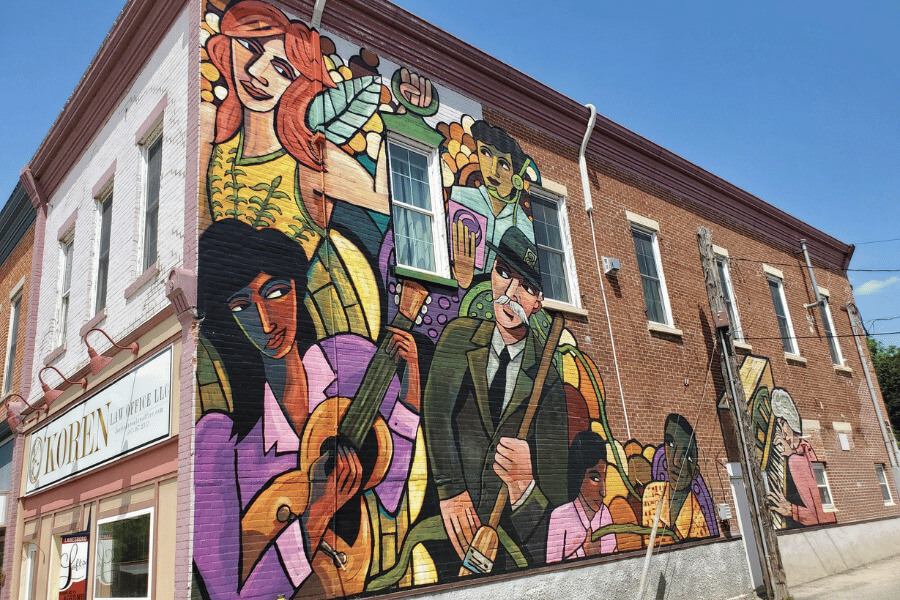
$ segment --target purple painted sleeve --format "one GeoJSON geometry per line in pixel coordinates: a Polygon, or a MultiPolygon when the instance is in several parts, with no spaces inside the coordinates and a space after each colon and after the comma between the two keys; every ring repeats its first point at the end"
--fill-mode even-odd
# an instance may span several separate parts
{"type": "Polygon", "coordinates": [[[194,520],[194,562],[211,600],[270,600],[282,594],[289,598],[311,571],[304,547],[302,533],[289,527],[269,546],[253,568],[246,582],[241,587],[240,508],[236,474],[238,467],[235,441],[231,436],[232,421],[226,414],[210,413],[201,418],[195,429],[195,497],[194,520]]]}

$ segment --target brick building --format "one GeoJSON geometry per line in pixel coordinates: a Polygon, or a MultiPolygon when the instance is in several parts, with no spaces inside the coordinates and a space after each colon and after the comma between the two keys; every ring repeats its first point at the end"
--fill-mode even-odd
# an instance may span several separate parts
{"type": "Polygon", "coordinates": [[[7,560],[13,597],[92,597],[259,598],[415,594],[505,596],[582,594],[602,588],[609,597],[634,597],[651,535],[658,544],[649,585],[697,598],[740,597],[763,583],[728,404],[730,398],[697,239],[699,226],[710,230],[730,328],[753,438],[746,441],[767,482],[766,497],[790,584],[827,574],[838,556],[849,565],[900,552],[895,447],[883,428],[881,392],[867,384],[868,356],[852,331],[853,297],[846,275],[853,248],[741,190],[383,0],[312,2],[131,1],[21,179],[39,207],[35,261],[40,265],[30,402],[50,413],[29,413],[23,433],[14,560],[7,560]],[[50,365],[75,382],[54,400],[38,386],[50,365]],[[98,325],[123,351],[95,333],[87,342],[114,360],[98,369],[81,344],[98,325]],[[75,570],[72,552],[88,557],[75,570]]]}

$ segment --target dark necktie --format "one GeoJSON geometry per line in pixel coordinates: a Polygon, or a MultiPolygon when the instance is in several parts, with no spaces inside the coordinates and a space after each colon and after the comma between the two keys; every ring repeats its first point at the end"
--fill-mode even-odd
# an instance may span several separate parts
{"type": "Polygon", "coordinates": [[[505,345],[499,356],[499,364],[493,380],[490,385],[488,392],[489,403],[493,425],[496,430],[502,414],[506,390],[507,374],[507,368],[511,359],[508,349],[505,345]]]}

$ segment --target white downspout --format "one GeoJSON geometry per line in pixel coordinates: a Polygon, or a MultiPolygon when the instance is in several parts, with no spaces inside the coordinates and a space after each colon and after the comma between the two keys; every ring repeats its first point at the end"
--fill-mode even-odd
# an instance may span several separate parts
{"type": "Polygon", "coordinates": [[[325,6],[327,0],[316,0],[311,18],[310,24],[312,29],[318,29],[321,24],[321,20],[322,16],[325,6]]]}
{"type": "Polygon", "coordinates": [[[604,277],[597,245],[593,215],[593,206],[585,155],[587,145],[594,128],[597,114],[595,106],[591,104],[584,105],[590,110],[590,116],[579,153],[579,164],[582,182],[585,208],[589,216],[595,258],[608,328],[611,347],[623,411],[628,439],[632,438],[631,434],[617,357],[608,305],[605,294],[604,277]]]}

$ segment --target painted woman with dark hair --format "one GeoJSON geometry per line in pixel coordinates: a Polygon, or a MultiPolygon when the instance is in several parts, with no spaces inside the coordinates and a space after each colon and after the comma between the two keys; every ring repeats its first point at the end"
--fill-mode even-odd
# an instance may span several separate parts
{"type": "MultiPolygon", "coordinates": [[[[307,459],[309,430],[317,408],[337,399],[354,397],[376,347],[361,336],[342,335],[315,343],[299,290],[305,289],[307,264],[301,248],[275,229],[258,230],[236,219],[214,222],[200,238],[198,290],[202,315],[201,334],[221,360],[222,384],[232,401],[231,412],[209,411],[196,424],[195,491],[195,567],[207,598],[275,598],[280,592],[289,595],[303,586],[305,594],[334,596],[361,591],[369,563],[325,577],[339,556],[331,527],[337,512],[355,516],[355,538],[371,545],[368,517],[358,493],[363,482],[368,450],[337,441],[318,457],[319,445],[313,449],[315,456],[307,459]]],[[[380,410],[391,428],[377,444],[394,448],[388,468],[392,482],[406,482],[418,420],[419,393],[417,352],[411,335],[394,331],[391,351],[408,363],[408,383],[404,402],[399,401],[401,385],[396,376],[391,382],[380,410]]],[[[374,488],[383,506],[395,511],[404,487],[383,483],[374,488]]]]}
{"type": "Polygon", "coordinates": [[[614,522],[605,502],[607,461],[606,443],[595,431],[583,431],[576,435],[569,449],[568,478],[568,490],[570,501],[554,509],[550,518],[546,561],[550,563],[593,555],[614,553],[617,547],[615,534],[603,535],[597,543],[591,540],[593,532],[614,522]]]}

